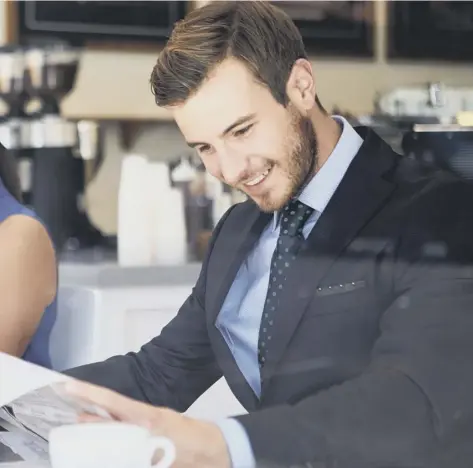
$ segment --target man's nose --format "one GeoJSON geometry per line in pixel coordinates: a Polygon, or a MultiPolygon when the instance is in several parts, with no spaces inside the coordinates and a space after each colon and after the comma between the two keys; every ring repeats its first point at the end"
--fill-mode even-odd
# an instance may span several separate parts
{"type": "Polygon", "coordinates": [[[242,157],[232,153],[226,152],[220,154],[220,165],[222,174],[224,179],[227,184],[231,186],[235,186],[247,177],[247,170],[248,168],[246,158],[242,157]]]}

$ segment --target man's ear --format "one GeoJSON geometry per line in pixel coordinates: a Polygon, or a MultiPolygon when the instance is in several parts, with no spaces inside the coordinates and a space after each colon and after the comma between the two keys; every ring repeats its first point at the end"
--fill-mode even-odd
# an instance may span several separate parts
{"type": "Polygon", "coordinates": [[[295,63],[291,71],[286,87],[286,92],[289,99],[296,107],[302,115],[307,115],[309,111],[315,106],[316,93],[315,80],[311,64],[307,59],[298,59],[295,63]]]}

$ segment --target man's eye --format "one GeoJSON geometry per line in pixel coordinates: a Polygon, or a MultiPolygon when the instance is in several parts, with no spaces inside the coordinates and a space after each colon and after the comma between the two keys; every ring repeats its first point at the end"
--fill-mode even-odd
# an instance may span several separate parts
{"type": "Polygon", "coordinates": [[[238,137],[243,136],[249,132],[249,131],[253,126],[253,124],[252,124],[245,127],[234,132],[234,136],[238,137]]]}
{"type": "Polygon", "coordinates": [[[203,145],[205,146],[201,146],[197,148],[197,151],[200,153],[206,153],[210,151],[210,146],[208,145],[203,145]]]}

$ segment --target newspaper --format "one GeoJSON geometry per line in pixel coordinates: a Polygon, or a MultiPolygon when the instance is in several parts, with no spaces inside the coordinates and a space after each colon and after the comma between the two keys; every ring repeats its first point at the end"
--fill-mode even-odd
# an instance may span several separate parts
{"type": "Polygon", "coordinates": [[[33,463],[35,467],[48,462],[48,439],[51,429],[58,426],[76,422],[79,414],[86,412],[110,419],[109,415],[102,409],[68,397],[61,390],[61,384],[71,379],[66,376],[0,352],[0,468],[5,468],[9,466],[21,468],[26,465],[17,462],[33,463]]]}

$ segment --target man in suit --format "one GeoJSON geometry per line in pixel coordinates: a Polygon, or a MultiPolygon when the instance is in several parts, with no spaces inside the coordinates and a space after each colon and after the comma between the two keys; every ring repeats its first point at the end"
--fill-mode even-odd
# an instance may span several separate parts
{"type": "Polygon", "coordinates": [[[317,98],[317,82],[297,28],[281,10],[264,2],[211,2],[179,22],[152,72],[151,81],[157,104],[170,110],[190,146],[196,149],[209,173],[248,194],[250,201],[231,207],[215,229],[195,288],[176,316],[159,335],[139,351],[69,371],[75,377],[115,390],[121,395],[93,386],[76,386],[68,391],[104,406],[119,419],[141,423],[176,441],[179,466],[244,467],[260,466],[369,467],[464,467],[472,465],[473,381],[473,229],[472,186],[438,170],[419,176],[415,164],[393,152],[372,130],[353,128],[344,118],[328,116],[317,98]],[[249,414],[213,423],[195,421],[180,415],[222,375],[249,414]]]}

